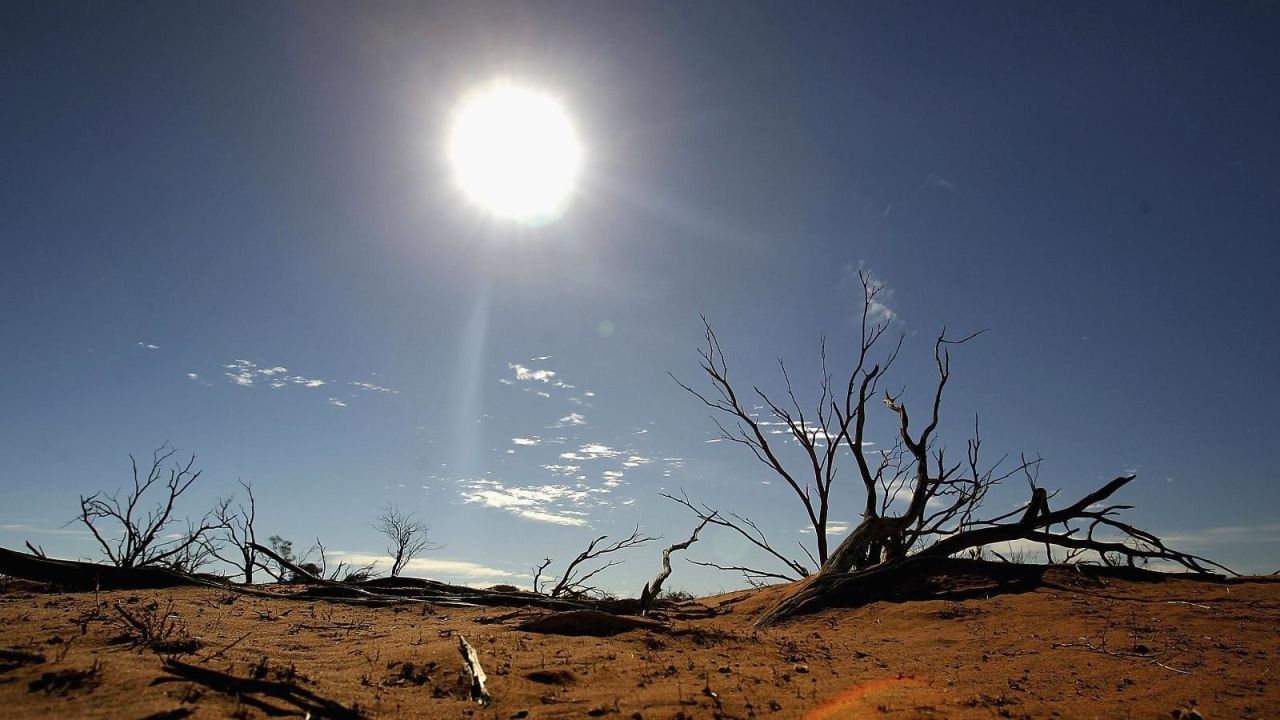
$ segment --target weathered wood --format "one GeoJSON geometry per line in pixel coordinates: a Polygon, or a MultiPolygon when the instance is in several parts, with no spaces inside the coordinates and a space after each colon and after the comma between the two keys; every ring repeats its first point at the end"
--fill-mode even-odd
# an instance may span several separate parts
{"type": "Polygon", "coordinates": [[[664,582],[672,573],[670,558],[672,553],[679,550],[685,550],[698,540],[698,534],[717,514],[713,513],[702,519],[701,523],[695,528],[689,540],[682,543],[676,543],[663,550],[662,557],[662,569],[654,580],[644,586],[640,598],[640,607],[642,613],[646,612],[660,593],[664,582]]]}
{"type": "Polygon", "coordinates": [[[482,667],[477,653],[461,634],[459,637],[459,651],[463,658],[464,664],[471,681],[470,694],[472,700],[483,706],[489,705],[491,698],[486,688],[487,677],[482,667]]]}
{"type": "Polygon", "coordinates": [[[52,584],[69,591],[81,591],[164,588],[207,584],[204,580],[162,568],[149,566],[126,568],[96,563],[54,559],[0,548],[0,574],[52,584]]]}

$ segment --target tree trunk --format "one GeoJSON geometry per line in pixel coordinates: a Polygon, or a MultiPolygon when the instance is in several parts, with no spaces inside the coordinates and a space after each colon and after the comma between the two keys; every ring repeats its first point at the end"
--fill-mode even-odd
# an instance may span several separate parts
{"type": "Polygon", "coordinates": [[[166,588],[204,584],[194,578],[163,568],[149,566],[137,567],[120,567],[95,563],[51,559],[0,548],[0,574],[41,582],[51,583],[70,591],[166,588]]]}

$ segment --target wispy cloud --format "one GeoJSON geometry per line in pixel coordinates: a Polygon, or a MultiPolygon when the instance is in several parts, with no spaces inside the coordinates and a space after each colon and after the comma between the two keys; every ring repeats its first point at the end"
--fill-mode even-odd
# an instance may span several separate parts
{"type": "MultiPolygon", "coordinates": [[[[435,579],[443,578],[467,581],[526,577],[524,575],[464,560],[429,557],[419,557],[408,562],[402,574],[409,576],[420,576],[435,579]]],[[[374,553],[354,551],[327,551],[326,555],[330,563],[343,562],[359,567],[368,564],[373,564],[377,567],[390,565],[391,557],[374,553]]]]}
{"type": "Polygon", "coordinates": [[[586,420],[584,416],[578,413],[570,413],[570,414],[559,419],[555,425],[551,426],[553,428],[560,428],[572,426],[586,425],[586,420]]]}
{"type": "Polygon", "coordinates": [[[154,351],[160,349],[159,346],[150,343],[138,342],[136,346],[145,350],[154,351]]]}
{"type": "Polygon", "coordinates": [[[508,368],[515,371],[515,380],[520,381],[535,381],[545,383],[549,383],[553,381],[557,374],[555,371],[543,369],[532,369],[518,363],[508,363],[508,368]]]}
{"type": "MultiPolygon", "coordinates": [[[[828,521],[826,527],[826,533],[828,537],[842,535],[848,533],[852,526],[849,522],[832,521],[828,521]]],[[[815,532],[815,528],[811,523],[797,531],[803,534],[811,534],[815,532]]]]}
{"type": "Polygon", "coordinates": [[[462,480],[460,492],[464,503],[481,505],[505,511],[528,520],[568,526],[587,526],[587,512],[581,508],[590,504],[592,500],[591,494],[585,489],[558,484],[512,487],[495,480],[484,479],[462,480]]]}
{"type": "Polygon", "coordinates": [[[536,436],[531,438],[517,437],[511,439],[512,444],[520,446],[536,446],[542,443],[542,439],[536,436]]]}
{"type": "Polygon", "coordinates": [[[328,404],[339,407],[346,407],[349,405],[344,401],[335,397],[331,397],[326,400],[328,404]]]}
{"type": "MultiPolygon", "coordinates": [[[[508,386],[525,385],[521,389],[525,392],[530,392],[544,398],[552,398],[551,390],[570,391],[577,389],[575,385],[566,382],[560,378],[558,372],[550,369],[531,367],[519,362],[508,362],[508,368],[513,372],[513,376],[500,378],[499,382],[508,386]]],[[[589,405],[582,397],[591,397],[595,394],[587,390],[578,396],[568,397],[569,402],[582,406],[589,405]]],[[[552,356],[540,356],[531,359],[530,362],[540,362],[548,359],[552,356]]]]}
{"type": "Polygon", "coordinates": [[[617,457],[623,452],[599,443],[583,444],[576,452],[569,452],[561,453],[560,457],[564,459],[578,461],[617,457]]]}
{"type": "Polygon", "coordinates": [[[242,359],[238,359],[223,365],[224,374],[232,384],[244,387],[253,387],[262,382],[275,390],[291,384],[311,388],[316,388],[329,384],[325,380],[296,375],[288,375],[288,368],[280,366],[260,367],[254,362],[242,359]]]}
{"type": "Polygon", "coordinates": [[[46,527],[38,526],[22,523],[2,523],[0,526],[0,531],[6,531],[18,533],[49,535],[86,536],[91,534],[88,530],[77,529],[73,527],[46,527]]]}
{"type": "Polygon", "coordinates": [[[627,457],[626,461],[622,463],[624,467],[635,468],[653,462],[653,459],[638,455],[632,454],[627,457]]]}
{"type": "Polygon", "coordinates": [[[925,179],[922,185],[922,188],[934,187],[943,189],[954,192],[956,188],[955,184],[943,177],[936,174],[930,173],[925,179]]]}
{"type": "Polygon", "coordinates": [[[393,389],[366,382],[358,381],[349,382],[350,385],[366,391],[380,393],[395,394],[399,394],[398,390],[393,389]]]}
{"type": "Polygon", "coordinates": [[[581,469],[581,465],[561,464],[545,464],[540,467],[553,474],[568,477],[577,475],[581,469]]]}
{"type": "Polygon", "coordinates": [[[896,312],[890,307],[893,303],[894,291],[885,281],[866,268],[864,262],[855,267],[851,265],[846,266],[846,278],[851,282],[857,282],[859,272],[866,277],[868,285],[875,295],[867,309],[869,322],[891,322],[898,319],[896,312]]]}

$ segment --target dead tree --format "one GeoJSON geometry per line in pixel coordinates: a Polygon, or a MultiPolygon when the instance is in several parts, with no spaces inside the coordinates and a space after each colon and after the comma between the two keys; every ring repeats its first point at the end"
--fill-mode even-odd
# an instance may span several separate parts
{"type": "Polygon", "coordinates": [[[176,520],[174,516],[176,502],[201,475],[201,471],[193,469],[195,458],[194,454],[185,463],[177,462],[167,465],[176,452],[166,444],[155,450],[149,470],[143,475],[134,456],[130,455],[132,470],[132,488],[122,498],[119,490],[111,495],[100,493],[80,497],[80,513],[72,522],[79,521],[87,527],[112,564],[125,568],[159,565],[188,565],[201,554],[199,550],[209,533],[219,528],[220,524],[215,512],[206,513],[199,523],[190,523],[186,533],[173,539],[167,531],[176,520]],[[161,494],[151,507],[146,507],[151,501],[149,495],[154,488],[161,494]],[[116,525],[120,527],[108,530],[103,525],[116,525]],[[118,532],[118,539],[107,540],[118,532]]]}
{"type": "Polygon", "coordinates": [[[639,546],[658,539],[654,537],[640,535],[638,525],[629,536],[606,546],[598,546],[609,537],[604,534],[591,541],[585,550],[569,563],[559,580],[548,595],[554,598],[566,597],[575,598],[584,597],[594,592],[598,592],[598,588],[585,584],[588,580],[609,568],[618,565],[622,561],[609,561],[597,568],[585,572],[579,567],[584,563],[591,561],[604,555],[639,546]]]}
{"type": "Polygon", "coordinates": [[[220,560],[236,568],[244,584],[253,584],[254,570],[261,565],[271,575],[270,568],[264,566],[258,559],[258,553],[252,548],[258,541],[256,534],[256,502],[252,486],[242,480],[238,482],[244,490],[247,498],[247,505],[241,502],[232,510],[231,505],[233,498],[229,497],[222,500],[215,509],[215,515],[222,528],[226,542],[218,546],[210,545],[210,552],[220,560]]]}
{"type": "Polygon", "coordinates": [[[670,558],[672,553],[681,550],[686,550],[697,541],[699,532],[714,518],[714,513],[712,516],[703,518],[700,523],[694,530],[688,540],[681,543],[673,544],[662,551],[662,569],[655,578],[644,586],[640,598],[640,607],[642,612],[648,610],[654,600],[659,597],[663,584],[672,572],[670,558]]]}
{"type": "MultiPolygon", "coordinates": [[[[703,317],[705,346],[699,350],[701,368],[711,382],[711,392],[701,392],[671,376],[680,386],[718,414],[731,420],[728,426],[713,414],[721,439],[743,446],[784,481],[805,512],[815,535],[816,556],[802,545],[802,549],[815,565],[824,565],[828,558],[828,526],[830,518],[830,496],[836,477],[841,446],[847,444],[862,447],[865,423],[862,411],[868,397],[875,396],[880,380],[896,358],[901,339],[879,364],[873,362],[874,349],[889,327],[889,322],[878,312],[883,285],[861,270],[859,275],[863,292],[863,309],[857,359],[846,381],[837,387],[827,365],[827,344],[824,336],[820,342],[821,373],[818,399],[808,413],[802,408],[784,361],[777,360],[786,388],[786,401],[776,401],[755,385],[745,397],[731,382],[729,369],[717,337],[709,322],[703,317]],[[784,462],[780,444],[792,441],[803,451],[804,460],[791,466],[784,462]],[[768,410],[768,417],[761,417],[753,408],[757,400],[768,410]],[[773,426],[783,431],[775,435],[773,426]]],[[[716,524],[729,527],[782,562],[790,572],[803,578],[810,573],[803,563],[770,547],[761,530],[748,520],[731,513],[716,524]]],[[[744,574],[773,577],[778,574],[745,568],[744,574]]]]}
{"type": "Polygon", "coordinates": [[[546,557],[542,562],[535,570],[532,582],[532,591],[535,593],[541,593],[543,582],[541,582],[541,576],[544,570],[553,562],[552,558],[546,557]]]}
{"type": "Polygon", "coordinates": [[[339,581],[347,583],[360,582],[370,579],[374,573],[375,563],[369,563],[359,566],[340,560],[335,567],[329,568],[326,550],[318,537],[315,543],[301,559],[300,564],[304,567],[309,565],[313,567],[316,575],[334,581],[339,581]],[[314,552],[318,559],[314,562],[301,562],[310,557],[314,552]]]}
{"type": "Polygon", "coordinates": [[[441,549],[442,546],[431,543],[428,538],[430,527],[415,517],[413,513],[404,514],[395,506],[389,505],[384,507],[374,526],[380,532],[386,536],[391,544],[386,550],[392,559],[391,577],[397,577],[412,559],[424,551],[441,549]]]}
{"type": "Polygon", "coordinates": [[[748,584],[759,587],[770,581],[779,580],[788,582],[809,576],[812,572],[805,565],[784,555],[771,545],[766,535],[752,519],[732,512],[725,518],[705,504],[696,504],[683,492],[679,497],[666,493],[659,493],[664,497],[687,507],[702,521],[734,531],[759,549],[782,563],[786,570],[771,571],[749,566],[726,565],[708,561],[688,560],[692,564],[741,573],[748,584]]]}
{"type": "MultiPolygon", "coordinates": [[[[944,558],[1017,539],[1096,555],[1100,563],[1111,564],[1118,558],[1129,564],[1152,559],[1171,561],[1199,574],[1226,568],[1203,558],[1171,550],[1157,537],[1116,519],[1116,513],[1131,506],[1102,504],[1134,477],[1123,476],[1057,511],[1049,507],[1054,495],[1037,485],[1038,459],[1025,459],[1009,467],[1003,458],[985,465],[981,456],[982,440],[976,420],[964,460],[948,460],[946,446],[937,440],[944,390],[951,376],[951,347],[972,340],[979,332],[955,339],[942,332],[932,347],[936,375],[922,427],[914,426],[902,393],[892,394],[878,387],[902,346],[902,338],[881,353],[876,348],[890,325],[878,311],[876,297],[882,287],[868,274],[859,272],[863,295],[861,330],[852,370],[837,387],[828,370],[825,338],[819,347],[822,366],[816,408],[806,416],[780,361],[788,402],[776,402],[757,387],[752,387],[751,401],[760,401],[769,416],[761,418],[732,384],[718,338],[704,318],[706,346],[700,351],[702,369],[711,381],[712,391],[706,394],[680,382],[681,386],[733,424],[728,428],[716,417],[722,438],[743,446],[782,479],[799,500],[815,531],[819,571],[764,618],[765,623],[787,616],[836,585],[847,584],[850,575],[869,574],[912,557],[944,558]],[[859,522],[836,548],[828,548],[829,498],[839,464],[851,458],[866,496],[859,522]],[[1025,506],[987,519],[979,514],[989,490],[1016,474],[1026,477],[1031,497],[1025,506]],[[865,436],[869,411],[878,396],[895,419],[897,441],[887,449],[869,452],[865,436]],[[786,465],[768,430],[774,424],[802,450],[804,461],[786,465]]],[[[772,549],[754,523],[732,514],[717,524],[732,528],[803,577],[802,565],[772,549]]],[[[670,497],[705,519],[713,512],[684,498],[670,497]]]]}

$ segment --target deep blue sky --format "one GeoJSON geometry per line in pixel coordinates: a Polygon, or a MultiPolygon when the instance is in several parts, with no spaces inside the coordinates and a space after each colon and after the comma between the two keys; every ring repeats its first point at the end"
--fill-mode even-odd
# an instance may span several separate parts
{"type": "MultiPolygon", "coordinates": [[[[196,456],[206,475],[183,509],[194,514],[242,478],[258,488],[262,531],[359,555],[383,548],[369,523],[384,502],[420,512],[446,547],[422,570],[443,577],[518,581],[544,554],[566,561],[591,535],[643,529],[682,540],[692,521],[657,492],[681,487],[705,501],[752,515],[784,545],[804,537],[805,516],[740,449],[716,442],[705,411],[664,375],[696,381],[701,312],[716,325],[738,379],[777,389],[776,356],[810,379],[821,332],[846,360],[858,307],[848,278],[861,265],[889,286],[896,327],[909,336],[894,380],[916,402],[932,381],[930,341],[939,328],[991,330],[955,354],[944,438],[959,451],[976,412],[991,451],[1044,455],[1043,483],[1075,496],[1124,471],[1139,473],[1124,495],[1138,523],[1247,571],[1280,568],[1280,484],[1273,457],[1280,430],[1278,250],[1280,219],[1280,11],[1274,3],[900,3],[808,5],[747,3],[5,3],[0,5],[0,477],[0,544],[90,556],[92,547],[64,526],[80,495],[125,482],[129,458],[166,441],[196,456]],[[505,74],[557,95],[580,126],[587,159],[578,194],[560,221],[532,230],[486,220],[460,198],[443,158],[449,110],[469,88],[505,74]],[[547,381],[521,378],[515,366],[557,373],[547,381]]],[[[628,591],[658,567],[656,547],[611,572],[610,585],[628,591]]],[[[706,592],[740,581],[680,564],[673,585],[706,592]]],[[[689,555],[738,557],[742,547],[712,532],[689,555]]],[[[835,517],[852,520],[860,504],[852,491],[839,496],[835,517]]],[[[992,502],[1002,510],[1026,494],[1016,483],[992,502]]]]}

